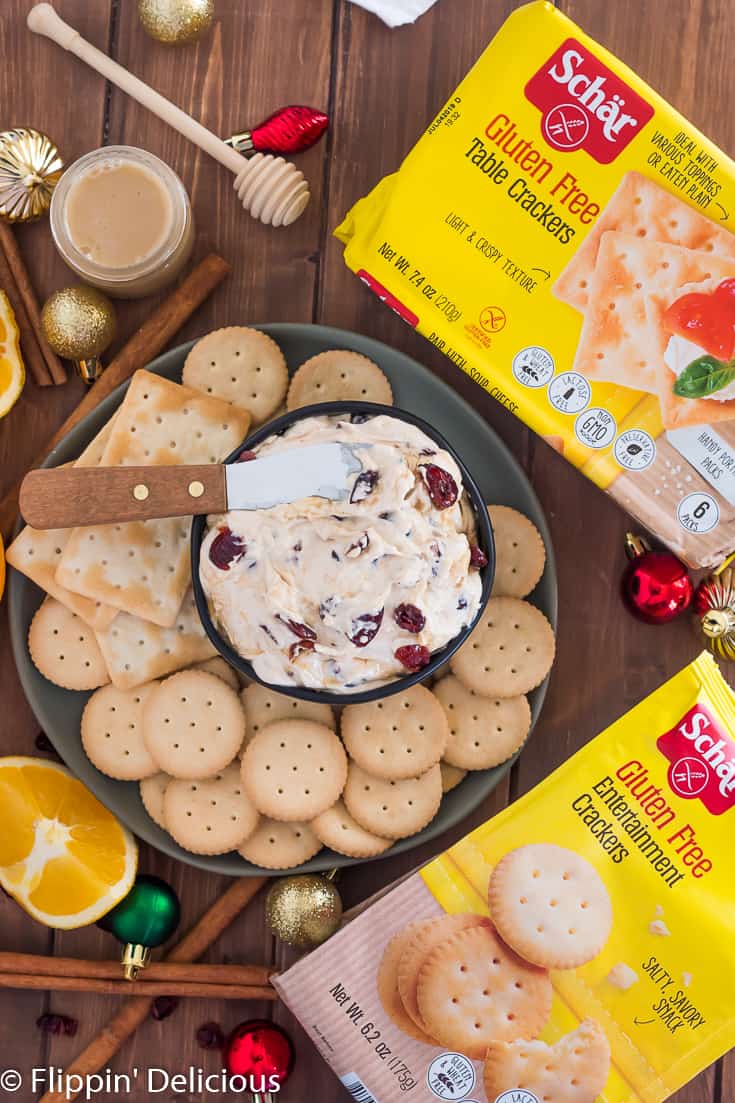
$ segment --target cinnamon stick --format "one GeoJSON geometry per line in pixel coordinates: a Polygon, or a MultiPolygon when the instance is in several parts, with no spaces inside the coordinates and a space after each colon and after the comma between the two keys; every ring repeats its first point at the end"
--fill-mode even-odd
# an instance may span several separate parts
{"type": "MultiPolygon", "coordinates": [[[[244,986],[266,985],[274,971],[271,967],[247,963],[219,964],[200,963],[196,964],[161,961],[151,961],[140,973],[136,983],[141,984],[157,981],[183,981],[200,984],[224,984],[244,986]]],[[[49,978],[90,978],[104,980],[122,980],[122,968],[119,962],[110,960],[99,961],[11,952],[0,952],[0,975],[18,974],[43,975],[49,978]]]]}
{"type": "MultiPolygon", "coordinates": [[[[233,882],[225,892],[208,910],[166,957],[168,962],[190,962],[199,958],[240,913],[266,882],[266,878],[242,878],[233,882]]],[[[149,1015],[152,1003],[151,999],[130,998],[90,1044],[84,1049],[66,1070],[62,1080],[67,1086],[72,1075],[80,1075],[82,1085],[86,1078],[106,1066],[128,1038],[149,1015]]],[[[60,1092],[51,1091],[44,1094],[39,1103],[69,1103],[78,1093],[71,1094],[65,1090],[60,1092]]]]}
{"type": "Polygon", "coordinates": [[[4,250],[0,247],[0,287],[6,294],[10,302],[19,329],[21,350],[28,373],[38,386],[50,386],[53,381],[43,356],[34,330],[31,323],[4,250]]]}
{"type": "MultiPolygon", "coordinates": [[[[89,388],[80,402],[39,453],[32,466],[40,465],[61,439],[119,385],[127,380],[135,371],[149,363],[164,347],[231,269],[229,264],[216,254],[210,254],[201,261],[143,324],[111,362],[98,380],[89,388]]],[[[19,480],[0,501],[0,534],[10,538],[18,513],[19,480]]]]}
{"type": "Polygon", "coordinates": [[[41,311],[11,225],[0,220],[0,247],[10,269],[20,298],[52,382],[60,385],[67,381],[66,371],[61,361],[48,344],[43,334],[41,323],[41,311]]]}
{"type": "Polygon", "coordinates": [[[274,988],[269,985],[250,985],[177,981],[156,981],[140,979],[132,982],[121,978],[116,980],[86,977],[11,973],[0,973],[0,989],[7,988],[54,991],[70,991],[149,1000],[164,995],[180,997],[249,1000],[275,1000],[277,996],[274,988]]]}

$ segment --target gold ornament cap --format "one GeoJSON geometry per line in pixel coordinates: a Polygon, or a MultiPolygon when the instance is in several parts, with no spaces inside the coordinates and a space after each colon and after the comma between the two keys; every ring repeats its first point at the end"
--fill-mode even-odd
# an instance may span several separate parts
{"type": "Polygon", "coordinates": [[[148,34],[160,43],[171,45],[180,45],[193,42],[200,38],[210,27],[214,17],[214,0],[138,0],[138,13],[142,26],[148,34]]]}
{"type": "Polygon", "coordinates": [[[340,895],[332,880],[336,871],[325,876],[316,874],[295,875],[276,882],[271,888],[266,899],[266,922],[275,935],[284,943],[299,949],[312,949],[324,942],[338,929],[342,915],[342,903],[340,895]]]}
{"type": "Polygon", "coordinates": [[[127,943],[124,948],[121,960],[123,966],[124,976],[126,980],[132,981],[136,980],[141,970],[145,969],[150,959],[150,948],[139,944],[127,943]]]}
{"type": "Polygon", "coordinates": [[[57,355],[75,362],[78,373],[89,384],[95,381],[103,371],[100,356],[114,339],[116,328],[116,317],[113,305],[107,297],[95,289],[82,285],[76,285],[54,292],[45,303],[41,315],[41,324],[44,337],[57,355]]]}
{"type": "Polygon", "coordinates": [[[63,163],[56,145],[43,133],[30,128],[14,128],[0,133],[0,217],[10,222],[24,222],[38,219],[48,210],[53,192],[63,170],[63,163]]]}

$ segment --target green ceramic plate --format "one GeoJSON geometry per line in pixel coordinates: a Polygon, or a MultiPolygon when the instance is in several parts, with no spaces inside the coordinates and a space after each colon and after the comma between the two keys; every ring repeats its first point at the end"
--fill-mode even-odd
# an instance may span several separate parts
{"type": "MultiPolygon", "coordinates": [[[[524,472],[491,428],[462,398],[419,363],[379,342],[351,332],[305,324],[273,324],[260,327],[279,343],[292,370],[309,357],[331,348],[348,348],[373,358],[391,380],[396,405],[429,421],[455,446],[489,501],[515,507],[531,518],[542,533],[547,549],[546,571],[531,598],[555,626],[557,610],[557,590],[552,547],[544,515],[524,472]]],[[[43,596],[38,587],[13,570],[9,582],[10,624],[14,656],[25,693],[40,724],[67,765],[136,835],[165,853],[197,867],[228,875],[250,875],[259,871],[236,854],[208,857],[189,855],[152,822],[143,808],[136,783],[117,782],[97,772],[84,753],[79,736],[80,718],[89,694],[64,690],[47,681],[31,663],[26,645],[29,623],[43,596]]],[[[456,824],[486,798],[509,768],[509,763],[491,770],[472,773],[444,799],[436,819],[421,833],[396,843],[388,856],[418,846],[456,824]]],[[[49,457],[46,466],[55,466],[75,458],[120,405],[127,385],[121,386],[66,436],[49,457]]],[[[169,351],[149,365],[150,370],[178,382],[190,343],[169,351]]],[[[300,868],[303,872],[353,864],[355,860],[324,851],[300,868]]],[[[546,682],[530,695],[534,724],[538,716],[546,691],[546,682]]]]}

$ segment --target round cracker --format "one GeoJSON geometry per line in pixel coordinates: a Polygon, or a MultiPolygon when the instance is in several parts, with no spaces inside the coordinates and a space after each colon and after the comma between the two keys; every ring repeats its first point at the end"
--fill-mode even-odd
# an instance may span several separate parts
{"type": "Polygon", "coordinates": [[[315,856],[322,849],[322,844],[308,824],[296,822],[286,823],[263,817],[253,833],[238,849],[241,856],[250,862],[265,869],[276,869],[281,870],[295,868],[315,856]]]}
{"type": "Polygon", "coordinates": [[[341,734],[347,750],[356,763],[373,776],[398,780],[418,776],[439,762],[444,752],[449,736],[448,723],[443,709],[432,692],[421,685],[415,685],[406,691],[381,700],[345,706],[341,719],[341,734]]]}
{"type": "Polygon", "coordinates": [[[293,375],[287,397],[287,407],[289,411],[315,403],[357,400],[392,405],[393,395],[390,383],[376,363],[361,354],[348,350],[330,350],[316,355],[303,363],[293,375]]]}
{"type": "Polygon", "coordinates": [[[548,972],[527,963],[501,941],[490,921],[485,919],[481,924],[458,932],[431,951],[422,964],[417,978],[417,1002],[422,1020],[441,1045],[465,1054],[472,1059],[481,1060],[491,1042],[534,1038],[541,1032],[549,1018],[552,999],[552,988],[548,972]]]}
{"type": "Polygon", "coordinates": [[[260,730],[248,744],[242,758],[242,777],[245,788],[259,811],[270,818],[285,821],[309,822],[333,805],[341,794],[347,775],[347,757],[341,742],[335,733],[325,725],[303,720],[284,720],[272,724],[260,730]]]}
{"type": "Polygon", "coordinates": [[[496,597],[490,599],[477,625],[467,640],[450,661],[451,670],[464,685],[483,696],[494,698],[518,697],[530,691],[541,683],[550,671],[555,656],[555,636],[550,624],[542,612],[528,602],[513,597],[496,597]]]}
{"type": "Polygon", "coordinates": [[[516,1094],[559,1103],[586,1103],[601,1096],[608,1078],[611,1058],[609,1042],[601,1026],[593,1020],[585,1018],[575,1030],[565,1035],[552,1045],[537,1041],[494,1042],[489,1045],[484,1067],[484,1087],[488,1100],[498,1099],[522,1085],[523,1091],[516,1094]]]}
{"type": "Polygon", "coordinates": [[[295,719],[315,722],[336,731],[336,721],[334,712],[329,704],[297,699],[256,683],[253,683],[241,692],[241,699],[245,710],[247,734],[246,738],[248,742],[263,728],[278,721],[295,719]]]}
{"type": "Polygon", "coordinates": [[[199,663],[194,664],[191,669],[203,671],[215,675],[225,682],[231,688],[237,692],[240,692],[240,685],[236,671],[221,657],[218,656],[199,663]]]}
{"type": "Polygon", "coordinates": [[[144,740],[158,767],[177,779],[203,780],[224,769],[237,754],[245,736],[245,717],[237,694],[217,676],[192,669],[179,672],[162,681],[145,701],[142,720],[144,740]]]}
{"type": "Polygon", "coordinates": [[[471,913],[445,914],[423,922],[405,947],[398,965],[398,989],[404,1008],[419,1028],[427,1032],[427,1028],[420,1014],[417,997],[417,985],[419,972],[424,962],[432,951],[459,931],[480,925],[485,921],[480,915],[471,913]]]}
{"type": "Polygon", "coordinates": [[[283,401],[288,385],[288,372],[284,356],[276,342],[263,332],[254,328],[233,326],[212,331],[197,342],[186,357],[182,375],[184,385],[225,400],[250,412],[255,425],[261,423],[270,417],[283,401]]]}
{"type": "Polygon", "coordinates": [[[47,597],[34,616],[29,629],[28,638],[29,653],[34,664],[44,677],[62,688],[81,691],[97,689],[110,681],[109,674],[93,630],[73,612],[53,598],[47,597]]]}
{"type": "Polygon", "coordinates": [[[545,546],[537,528],[525,515],[510,507],[498,505],[488,505],[488,510],[494,537],[496,561],[492,592],[492,596],[506,596],[525,598],[535,587],[543,574],[546,558],[545,546]]]}
{"type": "Polygon", "coordinates": [[[148,815],[162,829],[166,829],[163,812],[163,800],[166,789],[171,780],[171,776],[162,771],[140,781],[139,789],[141,800],[148,815]]]}
{"type": "Polygon", "coordinates": [[[377,836],[361,827],[349,814],[341,799],[331,807],[314,819],[311,824],[312,829],[323,844],[338,853],[360,859],[366,859],[380,855],[393,845],[393,840],[377,836]]]}
{"type": "Polygon", "coordinates": [[[345,806],[352,817],[366,830],[381,837],[396,839],[410,836],[423,829],[435,816],[440,806],[442,795],[441,773],[438,763],[419,777],[399,780],[387,780],[370,775],[354,762],[351,761],[343,796],[345,806]]]}
{"type": "Polygon", "coordinates": [[[241,846],[257,827],[259,815],[244,790],[240,776],[239,765],[232,763],[212,778],[199,781],[172,780],[167,786],[163,800],[165,828],[181,847],[193,853],[210,855],[226,853],[241,846]]]}
{"type": "Polygon", "coordinates": [[[469,689],[455,675],[448,675],[435,684],[433,692],[445,711],[449,727],[449,738],[444,754],[445,762],[462,770],[484,770],[505,762],[521,747],[529,732],[531,723],[531,709],[525,696],[510,698],[491,698],[482,696],[469,689]]]}
{"type": "Polygon", "coordinates": [[[414,1022],[405,1009],[398,990],[398,967],[402,954],[414,935],[423,925],[425,921],[418,921],[410,924],[392,938],[386,946],[377,975],[377,989],[380,1001],[387,1015],[404,1034],[427,1045],[436,1046],[436,1041],[414,1022]]]}
{"type": "Polygon", "coordinates": [[[467,775],[467,770],[461,769],[442,760],[440,764],[442,783],[442,789],[444,794],[449,793],[461,783],[467,775]]]}
{"type": "Polygon", "coordinates": [[[612,907],[607,889],[594,867],[578,853],[554,844],[538,843],[518,847],[506,854],[494,868],[489,882],[489,904],[492,917],[502,938],[526,960],[547,968],[576,968],[591,960],[602,950],[612,927],[612,907]]]}
{"type": "Polygon", "coordinates": [[[159,768],[144,742],[142,730],[142,718],[144,703],[157,686],[155,682],[124,691],[109,684],[97,690],[88,700],[81,718],[81,741],[86,754],[95,767],[107,776],[120,780],[139,780],[155,775],[159,768]]]}

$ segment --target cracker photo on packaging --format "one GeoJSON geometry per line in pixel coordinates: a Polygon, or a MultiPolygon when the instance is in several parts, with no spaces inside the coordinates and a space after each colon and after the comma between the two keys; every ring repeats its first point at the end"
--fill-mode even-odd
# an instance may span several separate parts
{"type": "Polygon", "coordinates": [[[706,652],[586,745],[537,786],[358,912],[329,941],[273,980],[280,995],[355,1100],[385,1103],[471,1100],[475,1103],[661,1103],[735,1044],[735,1024],[731,996],[735,967],[730,949],[735,935],[735,901],[730,856],[735,840],[735,697],[710,654],[706,652]]]}

